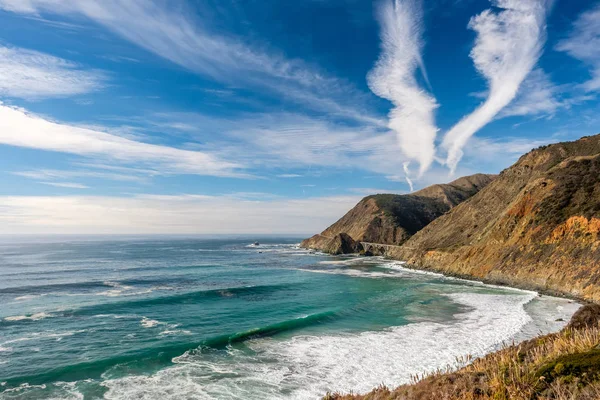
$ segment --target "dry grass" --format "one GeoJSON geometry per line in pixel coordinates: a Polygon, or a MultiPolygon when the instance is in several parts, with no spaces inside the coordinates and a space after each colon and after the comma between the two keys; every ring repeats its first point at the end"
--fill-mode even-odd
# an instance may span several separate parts
{"type": "Polygon", "coordinates": [[[533,400],[600,400],[600,329],[596,321],[593,326],[579,326],[572,322],[566,329],[558,333],[536,338],[491,354],[475,360],[469,365],[456,372],[446,372],[440,371],[420,379],[409,385],[404,385],[392,390],[383,385],[364,395],[327,394],[325,400],[430,400],[533,400]]]}

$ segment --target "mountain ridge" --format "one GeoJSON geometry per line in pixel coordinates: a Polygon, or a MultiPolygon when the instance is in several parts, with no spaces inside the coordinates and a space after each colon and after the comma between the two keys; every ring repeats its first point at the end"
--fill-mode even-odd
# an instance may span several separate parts
{"type": "MultiPolygon", "coordinates": [[[[364,207],[366,198],[325,232],[340,234],[344,228],[369,226],[373,232],[360,236],[347,232],[355,241],[372,243],[364,247],[355,245],[346,247],[405,261],[409,267],[548,293],[563,295],[600,303],[600,134],[569,142],[557,143],[534,149],[520,157],[518,161],[467,198],[437,215],[433,211],[431,220],[416,230],[410,213],[406,216],[406,208],[399,207],[393,218],[400,218],[403,236],[391,236],[389,231],[398,221],[388,221],[380,228],[371,222],[375,220],[371,214],[365,216],[361,211],[374,211],[364,207]]],[[[443,203],[445,186],[434,185],[419,191],[436,198],[435,205],[443,203]]],[[[417,193],[388,199],[399,199],[402,206],[412,203],[420,197],[417,193]]],[[[417,202],[420,206],[431,201],[427,196],[417,202]]],[[[312,247],[312,238],[303,242],[303,247],[312,247]]]]}
{"type": "Polygon", "coordinates": [[[321,233],[303,241],[301,247],[319,250],[334,254],[343,253],[340,243],[348,243],[349,248],[360,250],[360,246],[354,242],[371,242],[392,245],[400,245],[425,226],[435,219],[470,197],[487,185],[494,179],[495,175],[477,174],[460,178],[448,184],[436,184],[413,193],[403,195],[385,194],[370,195],[364,198],[345,215],[321,233]],[[339,237],[344,233],[349,237],[339,237]]]}

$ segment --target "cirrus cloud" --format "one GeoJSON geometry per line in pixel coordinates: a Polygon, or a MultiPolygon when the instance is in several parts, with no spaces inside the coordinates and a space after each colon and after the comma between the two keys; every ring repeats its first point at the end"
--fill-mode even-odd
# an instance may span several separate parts
{"type": "Polygon", "coordinates": [[[489,9],[471,19],[468,27],[476,32],[477,36],[471,55],[476,68],[488,82],[489,92],[486,100],[474,111],[461,120],[445,134],[442,145],[447,152],[446,162],[453,173],[463,155],[463,148],[474,134],[494,119],[516,97],[521,85],[536,65],[542,52],[546,37],[546,17],[550,3],[545,0],[495,0],[494,5],[503,11],[497,12],[489,9]]]}

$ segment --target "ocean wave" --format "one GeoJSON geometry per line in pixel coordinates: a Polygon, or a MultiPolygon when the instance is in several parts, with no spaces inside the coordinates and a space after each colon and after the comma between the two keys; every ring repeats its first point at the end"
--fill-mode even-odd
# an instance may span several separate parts
{"type": "Polygon", "coordinates": [[[150,319],[144,316],[140,322],[140,325],[145,328],[150,328],[154,327],[158,325],[165,325],[166,323],[156,320],[150,319]]]}
{"type": "Polygon", "coordinates": [[[41,313],[37,313],[29,315],[10,316],[4,318],[4,321],[12,322],[23,321],[36,321],[54,316],[52,314],[48,314],[44,312],[39,312],[41,313]]]}
{"type": "Polygon", "coordinates": [[[179,335],[192,335],[192,332],[188,330],[174,329],[168,329],[159,333],[160,336],[179,335]]]}
{"type": "Polygon", "coordinates": [[[318,313],[307,315],[261,327],[254,328],[244,331],[231,334],[222,335],[217,337],[206,340],[202,342],[202,346],[216,348],[220,348],[229,345],[263,337],[270,337],[280,333],[294,331],[306,327],[324,323],[332,320],[338,316],[337,312],[331,311],[318,313]]]}
{"type": "Polygon", "coordinates": [[[263,297],[272,295],[279,291],[292,289],[296,287],[296,284],[270,284],[268,285],[256,285],[227,287],[212,289],[207,289],[189,292],[178,293],[167,296],[160,296],[137,299],[92,305],[74,309],[63,313],[62,315],[67,316],[93,315],[117,313],[121,309],[125,308],[129,309],[133,307],[149,307],[153,305],[175,304],[186,303],[210,299],[243,298],[250,299],[255,296],[263,297]]]}
{"type": "Polygon", "coordinates": [[[49,293],[42,293],[44,294],[32,295],[26,295],[17,297],[13,300],[18,301],[24,301],[31,300],[36,298],[43,297],[49,295],[49,293]]]}
{"type": "Polygon", "coordinates": [[[447,295],[450,299],[466,306],[469,311],[456,316],[456,320],[449,323],[421,322],[380,331],[357,334],[314,336],[300,335],[284,341],[247,337],[246,344],[253,352],[232,351],[226,356],[213,355],[209,352],[188,352],[173,360],[178,366],[162,370],[150,376],[132,376],[103,382],[107,389],[106,397],[110,399],[137,398],[143,393],[154,393],[150,398],[175,399],[194,393],[194,398],[253,399],[315,399],[330,390],[365,392],[382,383],[393,386],[409,381],[412,375],[450,366],[457,367],[462,364],[456,360],[466,355],[481,356],[510,341],[531,319],[524,307],[536,296],[523,292],[518,294],[457,293],[447,295]]]}

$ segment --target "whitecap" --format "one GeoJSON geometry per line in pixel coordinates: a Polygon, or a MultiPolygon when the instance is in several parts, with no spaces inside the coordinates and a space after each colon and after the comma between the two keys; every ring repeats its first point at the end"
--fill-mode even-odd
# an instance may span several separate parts
{"type": "Polygon", "coordinates": [[[33,295],[26,295],[17,297],[13,300],[18,301],[24,301],[31,300],[36,298],[43,297],[48,295],[46,292],[45,294],[33,295]]]}
{"type": "Polygon", "coordinates": [[[187,330],[172,329],[168,329],[159,333],[160,336],[177,335],[191,335],[192,333],[191,331],[187,330]]]}
{"type": "Polygon", "coordinates": [[[52,315],[42,312],[38,313],[37,313],[30,315],[9,316],[4,318],[5,321],[19,321],[28,320],[35,321],[47,318],[52,316],[52,315]]]}
{"type": "Polygon", "coordinates": [[[150,319],[144,316],[140,322],[140,325],[144,327],[145,328],[152,328],[159,325],[165,325],[166,323],[156,320],[150,319]]]}

